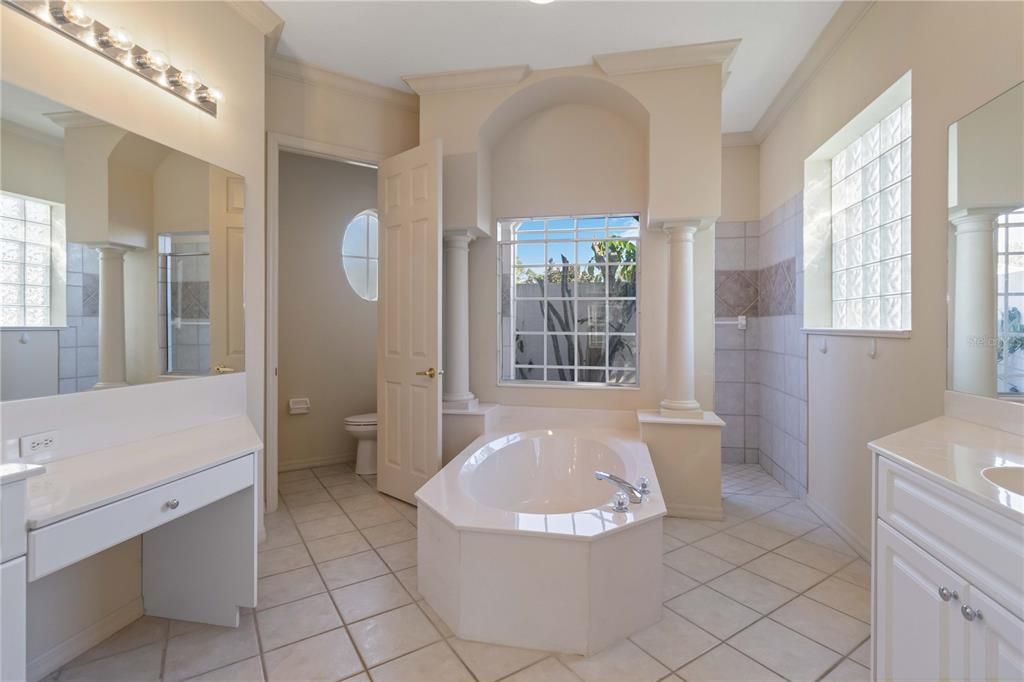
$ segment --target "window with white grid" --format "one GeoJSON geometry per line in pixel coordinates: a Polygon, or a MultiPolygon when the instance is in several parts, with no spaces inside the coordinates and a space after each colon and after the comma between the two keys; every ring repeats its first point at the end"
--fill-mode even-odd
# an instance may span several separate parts
{"type": "Polygon", "coordinates": [[[636,386],[638,382],[637,365],[637,277],[640,216],[636,214],[511,219],[499,221],[500,325],[501,381],[518,383],[636,386]]]}
{"type": "Polygon", "coordinates": [[[893,330],[909,330],[911,325],[911,104],[909,98],[831,159],[832,297],[832,327],[844,329],[893,330]]]}
{"type": "Polygon", "coordinates": [[[51,252],[54,204],[47,202],[0,191],[0,327],[38,327],[51,326],[51,252]]]}
{"type": "Polygon", "coordinates": [[[1018,395],[1024,393],[1024,207],[1014,212],[999,216],[996,229],[997,249],[997,374],[998,390],[999,394],[1018,395]]]}

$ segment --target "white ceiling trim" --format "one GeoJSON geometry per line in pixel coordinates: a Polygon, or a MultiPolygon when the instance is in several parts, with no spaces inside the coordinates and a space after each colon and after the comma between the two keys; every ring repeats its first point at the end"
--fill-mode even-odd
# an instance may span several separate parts
{"type": "Polygon", "coordinates": [[[740,40],[729,40],[706,43],[602,54],[593,56],[594,63],[608,75],[614,76],[715,64],[721,64],[723,71],[723,84],[727,77],[728,69],[740,40]]]}
{"type": "Polygon", "coordinates": [[[470,90],[518,84],[530,74],[531,70],[527,64],[495,68],[464,70],[427,74],[401,76],[402,80],[415,92],[421,95],[463,90],[470,90]]]}
{"type": "Polygon", "coordinates": [[[751,132],[757,144],[763,142],[778,123],[782,116],[799,96],[813,77],[829,59],[875,3],[875,0],[845,0],[841,5],[799,65],[773,100],[751,132]]]}
{"type": "Polygon", "coordinates": [[[305,63],[281,57],[272,57],[267,65],[271,76],[289,79],[305,84],[328,87],[353,95],[380,100],[411,112],[419,112],[419,99],[417,95],[400,91],[336,72],[324,69],[305,63]]]}

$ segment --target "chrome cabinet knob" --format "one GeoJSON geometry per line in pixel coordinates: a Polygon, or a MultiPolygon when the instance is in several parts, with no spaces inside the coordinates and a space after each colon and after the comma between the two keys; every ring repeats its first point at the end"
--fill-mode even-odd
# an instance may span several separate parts
{"type": "Polygon", "coordinates": [[[964,618],[968,621],[981,620],[982,618],[982,612],[971,607],[964,603],[961,608],[961,612],[964,618]]]}
{"type": "Polygon", "coordinates": [[[166,505],[168,509],[174,510],[178,508],[180,503],[178,499],[172,499],[168,501],[167,500],[166,505]]]}
{"type": "Polygon", "coordinates": [[[938,593],[940,597],[944,602],[948,602],[952,599],[953,600],[959,600],[959,596],[957,590],[951,590],[943,585],[938,588],[938,593]]]}
{"type": "Polygon", "coordinates": [[[617,491],[613,498],[613,503],[612,507],[615,512],[624,513],[629,510],[629,498],[627,494],[621,491],[617,491]]]}

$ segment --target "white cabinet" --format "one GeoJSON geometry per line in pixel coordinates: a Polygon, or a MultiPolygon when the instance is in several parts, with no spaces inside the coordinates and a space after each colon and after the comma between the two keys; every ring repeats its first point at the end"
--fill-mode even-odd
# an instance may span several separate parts
{"type": "Polygon", "coordinates": [[[879,680],[959,680],[1024,681],[1024,621],[1017,614],[1021,609],[1020,594],[1024,587],[1024,572],[1016,571],[1020,561],[1024,524],[1017,524],[1015,533],[1012,522],[953,492],[880,455],[876,462],[873,615],[874,677],[879,680]]]}
{"type": "Polygon", "coordinates": [[[17,682],[25,679],[26,605],[26,561],[23,556],[6,562],[0,565],[0,680],[7,682],[17,682]]]}
{"type": "Polygon", "coordinates": [[[961,578],[879,520],[876,530],[875,638],[877,678],[885,680],[942,680],[967,678],[967,623],[959,613],[959,600],[969,588],[961,578]]]}
{"type": "Polygon", "coordinates": [[[1024,623],[976,588],[970,592],[968,605],[977,615],[969,625],[970,649],[970,680],[1024,680],[1024,623]]]}

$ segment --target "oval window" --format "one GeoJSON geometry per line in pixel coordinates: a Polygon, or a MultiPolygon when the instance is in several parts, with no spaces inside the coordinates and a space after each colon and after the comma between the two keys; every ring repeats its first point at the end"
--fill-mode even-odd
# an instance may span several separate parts
{"type": "Polygon", "coordinates": [[[376,211],[371,209],[358,214],[346,226],[342,243],[342,259],[343,267],[350,285],[361,298],[370,301],[376,301],[378,296],[378,220],[376,211]]]}

